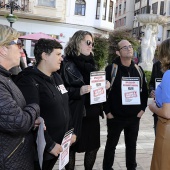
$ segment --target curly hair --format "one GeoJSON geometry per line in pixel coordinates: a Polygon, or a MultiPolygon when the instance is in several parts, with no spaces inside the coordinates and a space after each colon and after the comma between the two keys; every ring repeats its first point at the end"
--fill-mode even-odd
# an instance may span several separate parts
{"type": "Polygon", "coordinates": [[[80,52],[79,45],[81,41],[82,40],[84,39],[86,35],[90,35],[91,36],[93,41],[94,41],[93,35],[89,32],[87,31],[80,30],[74,33],[74,34],[69,41],[66,46],[64,51],[65,55],[69,55],[73,53],[75,53],[78,57],[80,54],[80,52]]]}
{"type": "Polygon", "coordinates": [[[54,49],[61,49],[63,48],[61,44],[55,40],[48,39],[44,39],[42,38],[40,39],[39,39],[37,43],[36,42],[34,50],[34,54],[36,61],[36,65],[38,65],[42,59],[42,53],[44,52],[49,55],[53,52],[54,49]]]}
{"type": "Polygon", "coordinates": [[[8,26],[0,24],[0,46],[6,46],[12,41],[20,37],[19,31],[18,33],[15,29],[14,29],[8,26]]]}
{"type": "Polygon", "coordinates": [[[163,72],[168,71],[166,70],[170,69],[170,38],[169,38],[165,40],[164,40],[158,48],[158,59],[160,60],[162,69],[163,72]]]}

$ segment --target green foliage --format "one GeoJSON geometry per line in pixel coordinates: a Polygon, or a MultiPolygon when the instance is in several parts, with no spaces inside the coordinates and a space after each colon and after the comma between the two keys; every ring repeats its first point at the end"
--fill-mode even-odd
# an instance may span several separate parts
{"type": "Polygon", "coordinates": [[[100,70],[105,67],[108,56],[108,49],[109,45],[108,44],[108,40],[106,38],[100,37],[94,37],[94,44],[95,42],[94,49],[94,59],[96,63],[99,70],[100,70]]]}
{"type": "Polygon", "coordinates": [[[147,84],[148,90],[149,88],[149,84],[151,77],[151,71],[144,71],[145,73],[147,84]]]}
{"type": "Polygon", "coordinates": [[[118,42],[119,42],[124,39],[129,41],[133,46],[134,50],[137,50],[140,44],[139,43],[137,39],[133,37],[132,36],[131,31],[127,30],[115,30],[111,32],[110,31],[109,38],[109,53],[108,62],[109,64],[112,63],[113,59],[118,56],[116,54],[116,53],[118,42]]]}

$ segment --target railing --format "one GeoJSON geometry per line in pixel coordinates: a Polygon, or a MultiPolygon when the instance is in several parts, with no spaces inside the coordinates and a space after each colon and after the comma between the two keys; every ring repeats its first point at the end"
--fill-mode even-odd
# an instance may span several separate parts
{"type": "Polygon", "coordinates": [[[14,1],[8,0],[0,0],[0,10],[2,9],[11,10],[11,7],[14,11],[15,10],[19,11],[20,9],[20,11],[29,12],[30,8],[29,10],[29,0],[20,0],[16,1],[12,0],[14,1]]]}

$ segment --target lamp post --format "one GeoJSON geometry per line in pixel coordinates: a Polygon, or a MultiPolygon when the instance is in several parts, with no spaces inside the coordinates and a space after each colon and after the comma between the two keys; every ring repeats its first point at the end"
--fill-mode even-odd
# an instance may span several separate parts
{"type": "Polygon", "coordinates": [[[15,3],[19,0],[10,0],[9,3],[5,4],[4,3],[2,0],[0,0],[0,8],[3,8],[10,9],[10,14],[7,15],[6,18],[10,23],[10,27],[12,27],[12,24],[17,20],[17,16],[13,15],[13,11],[16,9],[17,10],[21,9],[21,7],[15,3]]]}
{"type": "Polygon", "coordinates": [[[16,3],[14,2],[18,0],[11,0],[9,3],[10,13],[7,17],[7,19],[10,23],[10,27],[12,27],[12,25],[17,19],[13,14],[14,8],[15,10],[15,8],[16,3]]]}

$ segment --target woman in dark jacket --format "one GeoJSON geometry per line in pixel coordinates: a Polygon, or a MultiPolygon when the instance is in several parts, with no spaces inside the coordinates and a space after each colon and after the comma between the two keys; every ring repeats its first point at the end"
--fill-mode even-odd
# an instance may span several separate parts
{"type": "Polygon", "coordinates": [[[39,106],[36,104],[31,104],[27,105],[23,96],[21,92],[13,82],[10,77],[11,75],[9,69],[15,66],[19,65],[20,59],[20,53],[21,49],[17,42],[19,35],[17,31],[8,26],[0,25],[0,38],[1,36],[0,45],[0,169],[3,170],[33,170],[33,137],[32,130],[35,124],[38,123],[38,119],[36,120],[39,114],[39,106]]]}
{"type": "Polygon", "coordinates": [[[61,75],[68,91],[70,108],[72,117],[72,121],[74,129],[74,134],[77,139],[76,143],[71,146],[70,151],[70,159],[69,163],[66,167],[67,170],[74,170],[75,162],[75,152],[85,152],[84,166],[86,170],[92,170],[100,144],[100,132],[99,115],[102,115],[102,109],[100,104],[90,105],[90,95],[89,93],[91,88],[89,84],[90,84],[90,72],[96,71],[96,69],[93,57],[92,49],[94,44],[93,42],[94,40],[92,34],[89,32],[80,30],[75,33],[68,43],[65,49],[65,55],[66,55],[64,59],[63,64],[61,71],[61,75]]]}
{"type": "MultiPolygon", "coordinates": [[[[60,69],[61,61],[62,63],[61,51],[62,47],[61,44],[54,40],[40,39],[35,45],[34,53],[36,60],[36,66],[27,68],[18,75],[16,82],[26,99],[26,103],[30,103],[34,102],[40,105],[41,115],[45,122],[47,131],[45,131],[46,148],[45,148],[43,164],[43,170],[52,170],[52,169],[58,158],[59,153],[62,151],[61,143],[65,133],[68,131],[69,119],[69,115],[68,96],[60,76],[56,71],[60,69]]],[[[40,169],[38,161],[35,161],[35,170],[39,170],[40,169]]]]}

